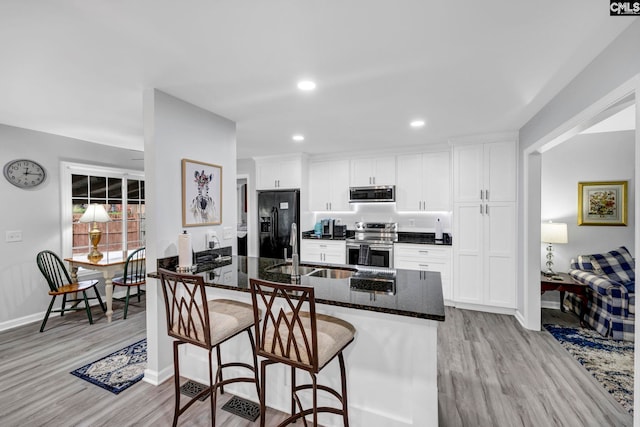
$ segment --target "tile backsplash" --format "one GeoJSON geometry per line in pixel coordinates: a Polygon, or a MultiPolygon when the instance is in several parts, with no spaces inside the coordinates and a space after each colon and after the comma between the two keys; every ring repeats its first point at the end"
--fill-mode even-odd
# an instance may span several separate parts
{"type": "Polygon", "coordinates": [[[328,218],[339,220],[342,224],[346,224],[348,229],[354,229],[354,223],[359,221],[368,222],[398,222],[399,231],[434,232],[437,219],[440,219],[442,226],[444,232],[451,233],[451,222],[452,214],[450,211],[442,212],[413,212],[407,213],[396,212],[395,203],[362,203],[353,205],[353,211],[347,212],[316,212],[310,217],[311,224],[304,224],[303,230],[308,230],[313,229],[314,223],[323,219],[328,218]]]}

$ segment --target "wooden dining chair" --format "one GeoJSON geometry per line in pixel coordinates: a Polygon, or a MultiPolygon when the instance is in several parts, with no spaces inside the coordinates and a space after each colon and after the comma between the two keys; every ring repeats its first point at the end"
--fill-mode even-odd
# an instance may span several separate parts
{"type": "Polygon", "coordinates": [[[43,332],[49,316],[51,312],[60,312],[62,317],[66,311],[72,311],[85,310],[91,325],[93,322],[89,300],[93,299],[97,299],[103,311],[107,311],[96,287],[98,280],[92,280],[73,282],[62,260],[53,251],[45,250],[38,253],[36,259],[38,267],[48,283],[50,289],[48,293],[52,298],[44,319],[41,325],[40,332],[43,332]],[[52,309],[57,296],[62,295],[62,304],[60,309],[52,309]],[[86,291],[93,288],[96,297],[87,297],[86,291]],[[77,298],[76,293],[82,293],[82,298],[77,298]],[[73,298],[69,299],[66,296],[70,294],[74,294],[73,298]],[[85,307],[77,307],[82,301],[85,307]],[[68,302],[72,305],[67,308],[68,302]]]}
{"type": "Polygon", "coordinates": [[[124,315],[124,319],[126,319],[128,310],[131,288],[136,286],[137,290],[136,294],[138,302],[140,302],[140,296],[145,292],[141,288],[141,286],[146,284],[145,248],[144,246],[131,253],[127,258],[122,276],[113,279],[111,283],[115,286],[122,286],[127,288],[126,297],[124,298],[118,298],[118,300],[125,300],[124,315]]]}
{"type": "Polygon", "coordinates": [[[210,393],[212,427],[215,425],[217,391],[219,387],[224,394],[224,386],[231,383],[240,382],[255,383],[258,399],[260,390],[255,347],[252,331],[254,320],[254,311],[251,305],[239,301],[224,299],[207,300],[203,276],[177,273],[164,269],[158,269],[165,303],[168,335],[173,338],[175,402],[173,425],[175,427],[179,416],[187,410],[190,406],[208,393],[210,393]],[[206,349],[209,353],[209,386],[194,396],[184,406],[180,407],[180,394],[179,345],[190,344],[206,349]],[[220,345],[244,332],[248,334],[252,350],[253,366],[240,362],[222,363],[220,345]],[[223,379],[223,368],[236,367],[244,368],[253,373],[253,377],[239,377],[223,379]],[[214,377],[211,360],[213,348],[216,348],[217,370],[214,377]]]}
{"type": "Polygon", "coordinates": [[[316,313],[314,291],[312,287],[271,282],[250,278],[250,284],[254,314],[257,355],[266,359],[261,362],[261,376],[260,407],[261,415],[260,426],[265,427],[266,399],[266,366],[276,363],[282,363],[291,367],[291,416],[278,425],[282,427],[302,418],[306,427],[305,416],[313,414],[313,425],[318,426],[318,413],[327,412],[342,415],[344,426],[348,427],[347,381],[343,350],[353,341],[356,329],[349,323],[336,317],[316,313]],[[341,392],[317,383],[317,374],[337,356],[340,365],[341,392]],[[341,407],[317,406],[318,391],[326,392],[337,399],[341,407]],[[313,406],[304,410],[298,392],[311,389],[313,406]],[[311,384],[296,385],[296,368],[306,371],[311,379],[311,384]],[[266,307],[262,322],[259,321],[261,305],[266,307]]]}

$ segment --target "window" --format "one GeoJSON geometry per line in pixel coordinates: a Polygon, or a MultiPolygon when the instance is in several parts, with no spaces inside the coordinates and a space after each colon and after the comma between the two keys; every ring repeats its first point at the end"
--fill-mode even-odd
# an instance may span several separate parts
{"type": "Polygon", "coordinates": [[[88,205],[95,203],[103,205],[108,213],[111,221],[97,224],[103,235],[97,248],[104,254],[106,259],[121,259],[124,253],[145,246],[145,194],[144,175],[140,172],[67,163],[63,163],[62,185],[63,189],[63,230],[69,230],[64,232],[63,243],[63,252],[67,255],[87,254],[90,250],[89,231],[91,224],[78,222],[88,205]]]}

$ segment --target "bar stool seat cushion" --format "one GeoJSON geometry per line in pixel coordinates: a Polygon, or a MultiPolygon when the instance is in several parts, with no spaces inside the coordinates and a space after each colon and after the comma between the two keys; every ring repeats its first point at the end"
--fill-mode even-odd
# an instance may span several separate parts
{"type": "MultiPolygon", "coordinates": [[[[325,365],[349,343],[353,340],[356,330],[354,326],[344,320],[331,316],[316,313],[318,350],[318,366],[320,370],[325,365]]],[[[283,354],[281,345],[278,343],[273,347],[274,333],[274,327],[270,324],[265,332],[264,346],[265,350],[274,348],[273,349],[273,354],[305,364],[309,364],[309,357],[305,347],[303,334],[299,328],[295,328],[293,342],[298,350],[292,348],[288,355],[283,354]]],[[[307,337],[311,337],[311,327],[310,316],[308,312],[300,312],[299,314],[303,328],[307,337]]],[[[288,328],[284,325],[280,325],[280,336],[287,336],[288,328]]],[[[293,316],[291,312],[284,314],[289,323],[293,316]]]]}
{"type": "MultiPolygon", "coordinates": [[[[254,317],[252,305],[238,301],[224,299],[208,300],[207,302],[211,326],[211,345],[214,346],[222,342],[254,324],[254,317]]],[[[191,327],[195,332],[195,336],[200,337],[204,337],[204,328],[203,323],[196,320],[198,318],[191,316],[194,323],[191,327]]],[[[179,328],[189,327],[189,325],[181,325],[177,324],[171,329],[175,333],[185,333],[179,328]]],[[[195,316],[196,310],[193,311],[195,316]]],[[[200,306],[197,310],[201,310],[200,306]]]]}

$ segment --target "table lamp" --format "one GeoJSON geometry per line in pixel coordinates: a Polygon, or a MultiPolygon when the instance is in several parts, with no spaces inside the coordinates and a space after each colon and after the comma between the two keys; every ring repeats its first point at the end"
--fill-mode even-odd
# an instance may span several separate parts
{"type": "Polygon", "coordinates": [[[85,213],[80,217],[79,222],[82,223],[93,223],[89,232],[90,241],[92,246],[91,252],[87,256],[88,260],[93,263],[97,263],[102,259],[103,255],[98,249],[98,245],[101,239],[101,232],[98,227],[98,223],[110,222],[110,218],[103,205],[97,204],[91,204],[86,209],[85,213]]]}
{"type": "Polygon", "coordinates": [[[541,224],[541,241],[548,244],[547,248],[546,263],[547,270],[543,273],[549,277],[556,274],[553,270],[553,248],[552,244],[556,243],[563,244],[568,243],[567,223],[555,223],[549,222],[541,224]]]}

